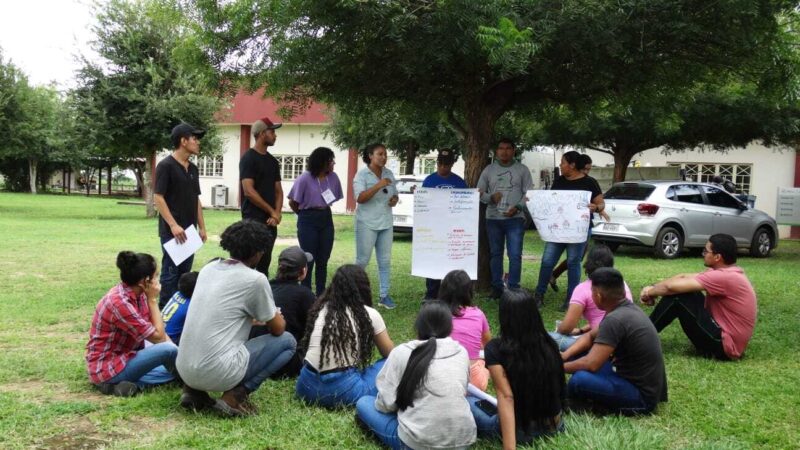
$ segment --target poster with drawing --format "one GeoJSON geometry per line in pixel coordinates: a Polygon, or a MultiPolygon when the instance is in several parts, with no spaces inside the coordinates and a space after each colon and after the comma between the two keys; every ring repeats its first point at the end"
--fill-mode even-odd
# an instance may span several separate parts
{"type": "Polygon", "coordinates": [[[414,194],[414,206],[412,252],[412,275],[441,280],[448,272],[458,269],[465,270],[472,280],[477,280],[478,229],[479,219],[479,192],[474,189],[436,189],[418,188],[414,194]]]}
{"type": "Polygon", "coordinates": [[[561,243],[578,243],[586,241],[590,222],[590,215],[589,205],[591,193],[586,191],[538,190],[531,190],[527,192],[527,205],[539,233],[543,241],[561,243]]]}

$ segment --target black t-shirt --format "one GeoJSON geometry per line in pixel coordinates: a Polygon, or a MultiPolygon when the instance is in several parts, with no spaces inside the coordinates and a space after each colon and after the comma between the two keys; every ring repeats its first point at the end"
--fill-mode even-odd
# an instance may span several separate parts
{"type": "MultiPolygon", "coordinates": [[[[190,161],[186,170],[171,154],[158,163],[155,173],[155,193],[163,196],[170,212],[178,225],[184,228],[197,224],[198,197],[201,193],[199,182],[199,174],[197,166],[190,161]]],[[[159,237],[173,237],[169,226],[163,217],[159,217],[159,237]]]]}
{"type": "MultiPolygon", "coordinates": [[[[275,191],[275,183],[281,181],[279,164],[277,159],[269,153],[263,155],[251,148],[242,156],[239,164],[240,180],[247,179],[253,179],[255,189],[259,194],[268,204],[274,208],[276,204],[275,191]]],[[[263,222],[267,220],[268,216],[267,212],[254,205],[251,201],[244,196],[241,207],[242,218],[247,219],[251,219],[263,222]]]]}
{"type": "MultiPolygon", "coordinates": [[[[484,360],[487,367],[494,365],[500,365],[507,370],[508,366],[508,362],[512,355],[505,354],[501,351],[500,338],[494,338],[487,343],[484,348],[484,360]]],[[[562,402],[565,397],[565,381],[563,369],[548,375],[561,378],[561,391],[553,399],[546,417],[540,418],[545,420],[553,417],[562,412],[562,402]]],[[[519,408],[518,401],[518,397],[514,396],[515,408],[519,408]]],[[[517,428],[522,428],[519,423],[517,428]]],[[[505,376],[509,376],[508,371],[505,376]]],[[[513,381],[509,379],[509,382],[513,381]]]]}
{"type": "Polygon", "coordinates": [[[270,283],[272,289],[275,305],[281,309],[281,313],[286,321],[286,330],[293,335],[298,343],[303,337],[307,323],[307,318],[308,312],[313,304],[317,299],[313,292],[307,287],[296,281],[282,281],[272,280],[270,283]]]}
{"type": "Polygon", "coordinates": [[[599,326],[598,335],[594,342],[608,345],[614,348],[613,364],[616,374],[629,381],[637,387],[648,404],[654,406],[661,401],[667,401],[667,382],[664,362],[659,335],[650,319],[638,306],[629,301],[625,301],[614,310],[606,314],[599,326]]]}

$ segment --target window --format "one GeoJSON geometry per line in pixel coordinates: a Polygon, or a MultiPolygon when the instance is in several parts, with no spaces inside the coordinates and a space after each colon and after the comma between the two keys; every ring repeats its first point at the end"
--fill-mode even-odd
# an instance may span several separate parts
{"type": "Polygon", "coordinates": [[[695,185],[674,185],[669,188],[667,194],[668,199],[681,202],[703,204],[704,202],[699,187],[695,185]]]}
{"type": "Polygon", "coordinates": [[[604,199],[627,200],[646,200],[654,190],[655,186],[645,184],[631,183],[624,183],[612,186],[604,195],[604,199]]]}
{"type": "Polygon", "coordinates": [[[721,189],[716,187],[705,186],[703,187],[710,204],[713,206],[729,208],[739,208],[740,204],[738,200],[734,199],[731,195],[721,189]]]}
{"type": "Polygon", "coordinates": [[[723,164],[701,163],[669,163],[670,166],[676,167],[680,167],[685,170],[686,180],[700,182],[711,183],[714,176],[718,175],[725,179],[732,181],[736,186],[736,194],[750,194],[751,182],[752,165],[748,164],[723,164]]]}
{"type": "Polygon", "coordinates": [[[199,176],[204,177],[223,177],[223,158],[222,154],[217,156],[202,156],[193,158],[193,162],[198,166],[199,176]]]}
{"type": "Polygon", "coordinates": [[[288,181],[297,179],[305,170],[306,162],[307,157],[302,155],[274,155],[278,161],[282,180],[288,181]]]}
{"type": "Polygon", "coordinates": [[[436,158],[420,158],[420,174],[426,175],[431,174],[437,170],[437,165],[436,158]]]}

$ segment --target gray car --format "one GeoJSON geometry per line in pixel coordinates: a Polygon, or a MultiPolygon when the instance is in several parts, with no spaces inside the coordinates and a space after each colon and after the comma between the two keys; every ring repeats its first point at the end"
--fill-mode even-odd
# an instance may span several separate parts
{"type": "Polygon", "coordinates": [[[711,234],[722,233],[733,235],[740,248],[747,248],[753,257],[767,257],[777,245],[778,231],[776,221],[766,213],[749,207],[723,189],[715,185],[695,182],[658,180],[615,183],[604,195],[610,222],[598,221],[592,231],[594,240],[606,243],[614,249],[621,244],[653,247],[656,256],[669,259],[677,257],[684,248],[703,248],[711,234]]]}

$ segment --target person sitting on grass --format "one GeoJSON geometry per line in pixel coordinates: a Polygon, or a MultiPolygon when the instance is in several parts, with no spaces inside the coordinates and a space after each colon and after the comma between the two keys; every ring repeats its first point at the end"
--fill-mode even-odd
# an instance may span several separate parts
{"type": "Polygon", "coordinates": [[[488,388],[489,372],[480,356],[480,351],[491,339],[491,331],[487,320],[483,312],[471,303],[474,295],[472,280],[464,270],[455,270],[448,273],[442,281],[439,293],[440,299],[448,305],[453,317],[453,330],[450,337],[463,346],[467,351],[470,361],[470,383],[484,391],[488,388]]]}
{"type": "Polygon", "coordinates": [[[85,356],[90,381],[103,393],[124,396],[136,395],[143,386],[163,384],[174,380],[174,365],[178,349],[166,333],[158,306],[160,289],[155,258],[148,254],[123,251],[117,255],[116,264],[120,271],[121,282],[109,290],[97,305],[92,321],[85,356]],[[148,341],[155,345],[143,347],[144,341],[148,341]]]}
{"type": "Polygon", "coordinates": [[[752,336],[757,316],[757,303],[755,291],[741,267],[737,266],[737,242],[732,236],[725,234],[715,234],[710,237],[703,251],[704,265],[709,269],[697,274],[681,274],[642,289],[640,300],[651,307],[659,296],[664,296],[649,317],[658,332],[662,330],[677,318],[690,341],[703,355],[724,360],[733,360],[741,358],[752,336]]]}
{"type": "Polygon", "coordinates": [[[222,233],[220,245],[231,255],[228,259],[209,263],[200,271],[194,295],[187,314],[176,365],[185,384],[180,403],[183,408],[195,410],[210,407],[227,416],[238,416],[255,413],[256,409],[249,399],[250,394],[258,389],[264,380],[286,364],[295,352],[296,342],[290,333],[284,333],[285,321],[273,301],[271,288],[265,275],[255,269],[271,237],[265,224],[250,220],[242,220],[231,225],[222,233]],[[270,334],[248,340],[253,319],[265,323],[269,328],[270,334]],[[217,401],[212,400],[206,391],[223,391],[222,397],[217,401]]]}
{"type": "Polygon", "coordinates": [[[382,443],[394,449],[449,448],[466,448],[476,441],[476,428],[466,396],[468,380],[467,375],[469,362],[467,352],[460,344],[449,337],[452,329],[452,317],[449,307],[442,302],[433,300],[423,304],[415,322],[417,340],[398,345],[389,355],[377,378],[377,396],[367,395],[360,398],[356,404],[357,419],[377,436],[382,443]]]}
{"type": "MultiPolygon", "coordinates": [[[[275,304],[280,310],[286,323],[286,331],[292,335],[297,342],[301,341],[306,328],[308,313],[317,298],[309,287],[302,283],[308,272],[308,263],[313,261],[313,256],[296,245],[285,249],[279,254],[277,274],[274,280],[270,281],[275,304]]],[[[270,377],[274,379],[283,378],[293,378],[299,375],[303,362],[303,354],[297,351],[285,366],[270,377]]],[[[267,325],[253,325],[250,334],[250,339],[270,333],[267,325]]]]}
{"type": "MultiPolygon", "coordinates": [[[[557,323],[556,331],[549,334],[559,346],[559,351],[564,351],[574,343],[580,335],[597,328],[606,313],[597,307],[592,299],[592,281],[588,279],[576,287],[571,298],[568,309],[562,321],[557,323]],[[588,321],[586,325],[578,327],[581,316],[588,321]]],[[[596,269],[615,266],[613,253],[606,245],[595,245],[587,256],[584,266],[587,276],[592,274],[596,269]]],[[[625,298],[632,301],[632,295],[629,287],[625,283],[625,298]]]]}
{"type": "Polygon", "coordinates": [[[667,401],[667,381],[663,356],[657,331],[652,323],[640,308],[625,298],[625,284],[621,273],[615,269],[606,267],[595,270],[590,276],[592,283],[592,297],[598,308],[606,312],[598,328],[582,336],[562,354],[565,372],[573,374],[568,384],[568,394],[571,404],[574,399],[577,405],[598,407],[597,409],[628,415],[633,414],[650,414],[659,402],[667,401]]]}
{"type": "Polygon", "coordinates": [[[493,414],[483,410],[477,397],[468,397],[478,430],[479,436],[492,438],[501,437],[503,449],[512,449],[519,445],[529,445],[537,438],[553,435],[564,430],[562,411],[565,394],[565,377],[562,362],[556,345],[546,332],[533,295],[525,289],[508,289],[501,295],[499,307],[500,336],[490,341],[485,347],[485,357],[497,394],[497,411],[493,414]]]}
{"type": "Polygon", "coordinates": [[[184,274],[179,278],[178,289],[169,300],[162,311],[162,319],[165,324],[165,329],[171,340],[177,345],[179,344],[186,316],[191,300],[197,280],[198,272],[193,271],[184,274]]]}
{"type": "Polygon", "coordinates": [[[348,264],[340,267],[335,273],[329,286],[309,313],[307,327],[301,347],[305,354],[304,364],[296,384],[296,393],[299,398],[309,403],[330,407],[354,405],[362,395],[376,395],[375,380],[387,357],[394,347],[382,317],[372,306],[370,283],[367,274],[359,265],[348,264]],[[384,358],[370,365],[374,345],[384,358]]]}

